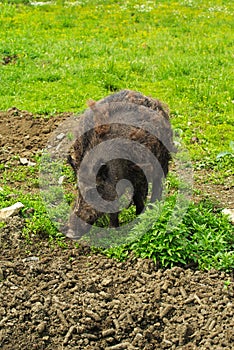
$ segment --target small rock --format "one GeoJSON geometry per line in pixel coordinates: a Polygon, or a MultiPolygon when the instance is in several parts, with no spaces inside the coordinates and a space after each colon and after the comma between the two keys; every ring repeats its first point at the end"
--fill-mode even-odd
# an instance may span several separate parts
{"type": "Polygon", "coordinates": [[[42,339],[47,342],[49,340],[49,336],[44,336],[42,339]]]}
{"type": "Polygon", "coordinates": [[[13,205],[9,207],[3,208],[0,211],[0,222],[4,221],[8,218],[17,214],[18,214],[19,210],[25,206],[20,202],[18,202],[13,205]]]}
{"type": "Polygon", "coordinates": [[[196,143],[200,143],[200,141],[198,137],[194,136],[190,139],[190,143],[194,143],[192,144],[196,143]]]}
{"type": "Polygon", "coordinates": [[[21,158],[20,159],[20,163],[23,165],[31,166],[35,166],[36,164],[36,163],[29,161],[27,158],[23,157],[21,158]]]}
{"type": "Polygon", "coordinates": [[[224,215],[227,215],[233,225],[234,223],[234,209],[223,209],[222,212],[224,215]]]}
{"type": "Polygon", "coordinates": [[[61,185],[62,185],[66,177],[67,176],[63,175],[59,177],[58,184],[61,185]]]}
{"type": "Polygon", "coordinates": [[[52,131],[51,130],[48,126],[48,128],[45,128],[43,131],[44,134],[48,134],[52,131]]]}
{"type": "Polygon", "coordinates": [[[23,165],[28,165],[28,159],[26,158],[20,157],[20,163],[23,165]]]}
{"type": "Polygon", "coordinates": [[[66,135],[63,133],[61,133],[57,135],[56,139],[58,140],[62,140],[66,135]]]}
{"type": "Polygon", "coordinates": [[[111,284],[112,283],[112,279],[110,278],[104,278],[101,284],[103,286],[107,286],[111,284]]]}
{"type": "Polygon", "coordinates": [[[37,164],[34,162],[28,161],[28,166],[35,166],[37,164]]]}
{"type": "Polygon", "coordinates": [[[36,328],[36,329],[38,332],[39,333],[43,333],[45,330],[46,326],[46,322],[41,322],[36,328]]]}
{"type": "Polygon", "coordinates": [[[179,148],[180,146],[181,148],[181,143],[178,141],[174,141],[175,146],[179,148]]]}
{"type": "Polygon", "coordinates": [[[39,257],[33,256],[29,257],[28,257],[22,260],[24,262],[34,261],[37,262],[39,261],[39,257]]]}

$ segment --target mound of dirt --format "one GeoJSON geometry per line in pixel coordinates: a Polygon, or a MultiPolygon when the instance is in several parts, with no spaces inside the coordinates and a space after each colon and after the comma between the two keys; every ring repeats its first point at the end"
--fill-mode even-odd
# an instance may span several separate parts
{"type": "MultiPolygon", "coordinates": [[[[179,349],[184,350],[233,349],[234,339],[234,312],[233,307],[234,285],[233,274],[215,271],[203,272],[178,267],[164,270],[158,269],[151,261],[132,258],[125,262],[119,262],[91,252],[89,247],[83,246],[77,247],[73,242],[66,240],[67,248],[61,248],[56,243],[50,244],[45,237],[32,237],[32,242],[28,244],[22,236],[24,220],[17,216],[10,219],[0,232],[0,349],[7,350],[49,349],[102,350],[142,350],[179,349]]],[[[0,161],[9,167],[13,164],[19,165],[19,160],[16,156],[31,158],[45,146],[50,134],[58,124],[72,114],[64,114],[50,118],[36,117],[29,113],[14,108],[6,112],[0,113],[0,161]]]]}
{"type": "Polygon", "coordinates": [[[50,133],[54,131],[62,121],[72,115],[72,113],[64,113],[60,115],[47,117],[39,116],[34,116],[33,114],[26,111],[22,111],[14,107],[5,112],[0,112],[0,162],[5,163],[10,160],[16,164],[18,163],[11,158],[17,156],[31,158],[47,144],[50,133]]]}

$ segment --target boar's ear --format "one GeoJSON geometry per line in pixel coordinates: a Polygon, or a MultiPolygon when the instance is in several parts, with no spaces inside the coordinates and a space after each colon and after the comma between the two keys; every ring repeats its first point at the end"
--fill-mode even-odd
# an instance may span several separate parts
{"type": "Polygon", "coordinates": [[[94,120],[95,128],[95,132],[101,137],[109,132],[110,128],[109,119],[109,113],[108,106],[104,105],[105,106],[98,106],[94,111],[93,109],[94,115],[94,120]]]}
{"type": "Polygon", "coordinates": [[[102,105],[97,104],[95,101],[91,100],[89,100],[88,103],[89,106],[92,111],[94,116],[93,117],[95,127],[95,131],[98,135],[102,135],[101,136],[105,134],[110,130],[109,121],[109,105],[106,104],[102,105]]]}
{"type": "Polygon", "coordinates": [[[89,106],[90,108],[90,109],[94,110],[95,109],[96,101],[95,101],[91,99],[87,101],[88,108],[89,106]]]}

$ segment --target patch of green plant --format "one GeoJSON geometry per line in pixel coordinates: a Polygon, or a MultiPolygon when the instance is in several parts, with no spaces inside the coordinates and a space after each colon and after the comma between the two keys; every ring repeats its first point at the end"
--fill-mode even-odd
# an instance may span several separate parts
{"type": "Polygon", "coordinates": [[[229,148],[230,150],[222,152],[217,155],[216,159],[221,159],[227,157],[227,156],[231,158],[234,158],[234,141],[230,141],[229,148]]]}
{"type": "Polygon", "coordinates": [[[208,177],[208,181],[217,184],[224,184],[228,181],[229,181],[229,185],[230,187],[234,185],[233,179],[234,171],[234,145],[233,141],[231,141],[228,150],[221,152],[214,158],[204,157],[204,159],[200,162],[196,164],[195,165],[195,169],[199,170],[202,169],[210,170],[208,177]]]}
{"type": "Polygon", "coordinates": [[[4,227],[5,225],[5,223],[4,222],[0,222],[0,229],[4,227]]]}
{"type": "Polygon", "coordinates": [[[46,160],[44,158],[44,167],[41,171],[45,170],[45,174],[41,173],[41,178],[39,178],[39,170],[40,158],[36,159],[37,164],[33,167],[29,166],[20,166],[1,169],[2,173],[1,175],[3,184],[7,184],[0,193],[0,209],[11,205],[18,201],[22,202],[25,206],[21,211],[22,216],[25,217],[25,224],[23,232],[26,238],[31,237],[38,234],[43,235],[49,238],[59,238],[59,242],[65,238],[58,230],[67,221],[68,209],[74,199],[74,195],[67,187],[75,182],[75,176],[73,171],[66,165],[48,161],[45,165],[46,160]],[[32,186],[41,189],[41,193],[30,194],[26,189],[32,186]],[[62,178],[62,182],[58,183],[60,178],[62,178]],[[46,191],[47,187],[51,190],[46,191]]]}
{"type": "Polygon", "coordinates": [[[21,4],[25,4],[23,5],[30,4],[30,0],[3,0],[2,2],[14,5],[21,4]]]}
{"type": "Polygon", "coordinates": [[[23,166],[5,167],[1,170],[0,171],[3,184],[4,183],[9,185],[11,184],[15,185],[17,183],[22,183],[23,188],[25,185],[26,187],[31,186],[37,188],[38,188],[39,184],[38,179],[38,166],[25,166],[21,165],[23,166]]]}
{"type": "Polygon", "coordinates": [[[177,191],[180,185],[180,182],[177,175],[173,172],[169,172],[166,179],[166,184],[168,192],[177,191]]]}
{"type": "Polygon", "coordinates": [[[36,235],[42,235],[52,239],[64,239],[64,236],[60,233],[58,229],[51,220],[49,216],[44,202],[39,194],[26,194],[19,191],[16,191],[9,187],[3,187],[3,191],[0,191],[0,208],[2,208],[10,206],[17,202],[21,202],[25,207],[21,209],[21,214],[25,219],[25,225],[23,229],[23,234],[28,240],[32,239],[36,235]]]}
{"type": "Polygon", "coordinates": [[[76,182],[76,177],[71,167],[67,165],[64,161],[58,159],[54,161],[49,154],[44,153],[41,159],[40,166],[40,172],[39,183],[41,191],[41,195],[46,206],[50,219],[57,223],[58,230],[63,224],[63,223],[67,222],[71,204],[72,204],[75,198],[74,189],[76,182]]]}
{"type": "Polygon", "coordinates": [[[208,202],[201,202],[197,205],[190,203],[188,209],[181,222],[171,228],[167,223],[174,209],[176,198],[176,193],[166,199],[163,208],[161,203],[151,205],[140,217],[138,222],[132,230],[132,237],[140,237],[133,242],[122,247],[111,248],[105,251],[108,256],[117,258],[121,260],[125,260],[130,252],[134,252],[135,256],[143,258],[150,258],[161,267],[171,267],[175,265],[196,265],[201,269],[207,270],[213,268],[226,270],[230,270],[234,268],[234,235],[233,227],[227,219],[208,202]]]}
{"type": "Polygon", "coordinates": [[[215,159],[211,159],[208,157],[207,157],[202,161],[198,163],[197,162],[196,169],[206,168],[207,169],[218,169],[220,168],[233,169],[234,155],[234,141],[230,141],[229,145],[228,150],[223,151],[217,154],[215,159]]]}
{"type": "Polygon", "coordinates": [[[229,279],[225,281],[224,282],[224,289],[228,289],[231,284],[232,283],[230,279],[229,279]]]}
{"type": "Polygon", "coordinates": [[[76,183],[77,179],[76,181],[76,175],[74,171],[71,167],[70,165],[67,165],[65,163],[62,169],[62,176],[64,176],[64,182],[67,183],[76,183]]]}

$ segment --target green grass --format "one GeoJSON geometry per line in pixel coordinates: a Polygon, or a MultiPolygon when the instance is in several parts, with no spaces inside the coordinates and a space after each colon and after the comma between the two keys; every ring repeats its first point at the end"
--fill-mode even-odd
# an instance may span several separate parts
{"type": "MultiPolygon", "coordinates": [[[[49,115],[65,111],[82,112],[89,98],[97,100],[115,91],[125,88],[137,90],[166,102],[170,108],[173,127],[180,130],[182,139],[196,170],[205,169],[208,175],[204,180],[219,184],[228,183],[231,187],[234,165],[232,142],[234,138],[234,124],[233,111],[234,101],[233,78],[233,18],[234,6],[232,0],[182,0],[178,1],[160,0],[156,2],[145,0],[141,2],[134,0],[103,0],[57,1],[41,6],[32,6],[28,0],[0,0],[0,110],[6,110],[13,106],[38,114],[49,115]]],[[[132,246],[116,248],[108,254],[122,258],[132,249],[139,256],[149,256],[163,266],[170,266],[175,263],[196,263],[201,269],[213,267],[228,269],[233,268],[233,242],[230,237],[231,225],[218,213],[214,213],[214,209],[203,204],[191,205],[181,225],[168,238],[165,223],[158,222],[132,246]],[[202,238],[203,228],[205,233],[202,238]]],[[[44,226],[44,233],[51,237],[57,237],[58,233],[46,213],[45,207],[39,195],[22,193],[25,181],[33,188],[38,188],[38,181],[35,175],[38,167],[29,169],[24,167],[13,169],[5,169],[1,167],[4,192],[0,191],[0,208],[13,203],[15,198],[25,203],[24,216],[28,208],[33,207],[35,212],[27,220],[25,231],[26,236],[40,233],[44,226]],[[17,189],[14,197],[9,196],[17,182],[17,189]]],[[[165,204],[164,213],[167,218],[173,206],[173,195],[165,204]]],[[[177,180],[171,176],[170,181],[172,189],[178,188],[177,180]]],[[[141,220],[146,223],[148,219],[146,214],[141,220]]],[[[135,229],[140,230],[140,223],[135,229]]],[[[122,215],[132,215],[127,212],[122,215]]]]}
{"type": "Polygon", "coordinates": [[[218,153],[227,149],[229,143],[233,138],[233,106],[234,93],[232,79],[232,43],[233,39],[232,24],[232,15],[234,8],[232,1],[158,1],[156,5],[150,1],[144,1],[141,6],[135,0],[115,2],[117,1],[67,1],[63,7],[60,3],[42,6],[14,5],[14,1],[0,4],[0,61],[7,56],[17,55],[17,60],[1,67],[0,76],[0,110],[5,110],[13,106],[37,113],[47,114],[64,111],[79,111],[84,108],[86,100],[90,98],[99,99],[113,91],[123,88],[135,89],[163,100],[170,106],[173,118],[173,125],[184,130],[184,138],[191,149],[193,158],[199,160],[204,156],[215,157],[218,153]],[[190,146],[189,141],[192,136],[198,137],[200,143],[190,146]]]}

